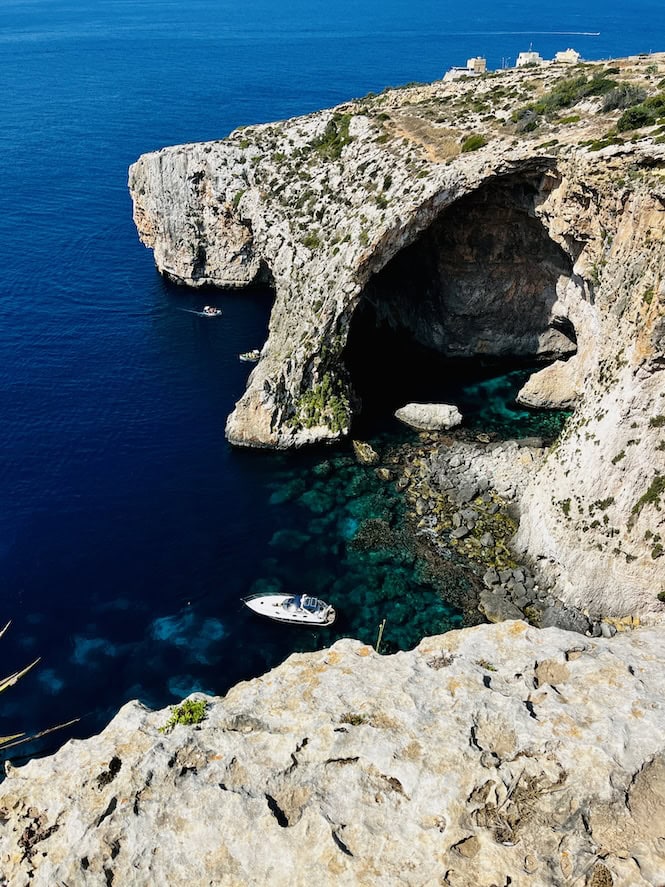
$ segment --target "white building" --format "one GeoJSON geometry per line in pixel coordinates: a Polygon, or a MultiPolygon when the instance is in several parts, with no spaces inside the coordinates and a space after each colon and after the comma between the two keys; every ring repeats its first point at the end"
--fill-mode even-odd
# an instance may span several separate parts
{"type": "Polygon", "coordinates": [[[487,63],[485,57],[473,57],[475,58],[468,59],[466,67],[468,71],[474,74],[482,74],[487,72],[487,63]]]}
{"type": "Polygon", "coordinates": [[[487,69],[487,63],[485,57],[475,57],[467,60],[466,67],[456,66],[448,70],[443,78],[445,82],[467,77],[474,77],[486,73],[487,69]]]}
{"type": "Polygon", "coordinates": [[[570,64],[577,64],[581,59],[581,54],[571,48],[569,48],[564,51],[557,52],[555,56],[555,61],[570,64]]]}
{"type": "Polygon", "coordinates": [[[516,67],[522,67],[530,65],[541,65],[545,62],[538,52],[530,50],[526,52],[520,52],[517,58],[516,67]]]}

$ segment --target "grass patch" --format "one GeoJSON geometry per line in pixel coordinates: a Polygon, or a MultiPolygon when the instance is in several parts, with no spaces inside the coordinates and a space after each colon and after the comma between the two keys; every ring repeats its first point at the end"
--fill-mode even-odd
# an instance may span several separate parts
{"type": "Polygon", "coordinates": [[[342,715],[340,719],[340,723],[348,724],[354,726],[359,726],[363,724],[367,723],[367,716],[360,713],[355,713],[347,712],[342,715]]]}

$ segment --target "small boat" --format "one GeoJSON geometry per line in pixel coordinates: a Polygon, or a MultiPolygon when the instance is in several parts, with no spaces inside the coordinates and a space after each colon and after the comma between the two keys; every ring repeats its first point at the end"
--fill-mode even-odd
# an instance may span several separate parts
{"type": "Polygon", "coordinates": [[[239,354],[239,359],[244,362],[258,362],[260,355],[259,349],[254,349],[249,351],[245,352],[239,354]]]}
{"type": "Polygon", "coordinates": [[[221,309],[215,307],[210,305],[207,305],[203,307],[201,314],[208,317],[213,317],[220,316],[222,313],[221,309]]]}
{"type": "Polygon", "coordinates": [[[291,595],[279,593],[255,594],[243,599],[243,603],[254,612],[279,622],[303,625],[318,626],[328,626],[333,624],[336,614],[332,606],[316,598],[306,595],[291,595]]]}

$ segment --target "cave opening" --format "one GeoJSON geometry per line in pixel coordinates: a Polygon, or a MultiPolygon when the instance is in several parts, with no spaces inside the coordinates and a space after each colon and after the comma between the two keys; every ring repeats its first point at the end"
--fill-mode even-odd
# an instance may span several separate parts
{"type": "Polygon", "coordinates": [[[485,408],[484,397],[504,399],[507,410],[530,373],[555,359],[566,359],[577,351],[573,322],[561,312],[558,297],[573,276],[572,260],[552,238],[534,210],[542,176],[520,174],[498,177],[446,208],[414,242],[404,248],[368,281],[350,323],[344,359],[358,403],[353,433],[365,435],[390,426],[394,410],[411,401],[457,403],[466,419],[479,418],[485,408]]]}

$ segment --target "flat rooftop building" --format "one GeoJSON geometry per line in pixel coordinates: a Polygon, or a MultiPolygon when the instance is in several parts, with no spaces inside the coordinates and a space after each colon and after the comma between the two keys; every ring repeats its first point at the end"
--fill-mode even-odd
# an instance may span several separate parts
{"type": "Polygon", "coordinates": [[[457,66],[453,67],[447,71],[443,79],[446,82],[466,77],[473,77],[486,73],[487,69],[487,63],[485,57],[475,57],[467,60],[466,67],[457,66]]]}
{"type": "Polygon", "coordinates": [[[530,65],[542,65],[544,61],[537,51],[530,50],[526,52],[520,52],[517,58],[516,67],[522,67],[530,65]]]}

